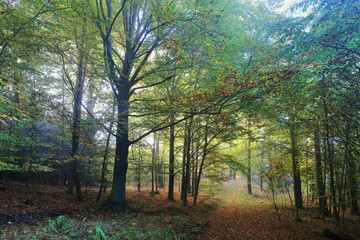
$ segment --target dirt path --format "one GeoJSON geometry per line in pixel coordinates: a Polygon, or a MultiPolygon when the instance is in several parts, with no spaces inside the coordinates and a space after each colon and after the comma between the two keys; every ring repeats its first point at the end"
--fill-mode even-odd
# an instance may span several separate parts
{"type": "Polygon", "coordinates": [[[310,213],[302,212],[302,222],[296,222],[294,218],[294,214],[292,210],[286,207],[281,207],[281,221],[279,221],[272,205],[262,196],[258,196],[259,192],[255,189],[253,197],[247,195],[245,191],[244,183],[240,181],[231,181],[227,183],[226,190],[219,195],[222,200],[220,206],[208,216],[208,219],[210,227],[209,231],[202,236],[202,239],[282,239],[322,239],[321,232],[326,228],[331,228],[334,222],[330,220],[323,222],[319,219],[313,218],[310,213]]]}

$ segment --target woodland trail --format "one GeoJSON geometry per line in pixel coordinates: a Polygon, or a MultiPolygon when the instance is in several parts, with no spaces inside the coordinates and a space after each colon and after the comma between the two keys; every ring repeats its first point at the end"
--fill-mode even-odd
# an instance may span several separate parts
{"type": "Polygon", "coordinates": [[[265,196],[259,196],[260,192],[255,189],[253,197],[246,194],[246,184],[240,180],[236,181],[230,181],[226,183],[226,190],[222,191],[218,196],[221,200],[218,207],[208,215],[209,226],[210,227],[208,232],[202,236],[202,239],[253,239],[324,239],[321,234],[324,229],[328,228],[332,228],[334,224],[332,220],[327,220],[323,222],[319,219],[315,219],[310,213],[302,212],[302,222],[296,222],[294,218],[294,212],[288,207],[280,207],[281,211],[281,221],[278,220],[277,215],[271,203],[267,200],[265,196]]]}

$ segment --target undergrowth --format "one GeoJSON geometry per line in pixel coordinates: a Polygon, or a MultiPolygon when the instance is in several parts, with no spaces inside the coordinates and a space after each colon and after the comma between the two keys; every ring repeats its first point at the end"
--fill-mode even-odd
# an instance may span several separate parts
{"type": "Polygon", "coordinates": [[[194,234],[197,235],[201,233],[202,229],[194,222],[189,221],[185,218],[174,217],[165,221],[161,216],[138,216],[134,215],[127,219],[116,219],[112,221],[106,221],[102,222],[98,221],[79,220],[72,219],[65,216],[59,216],[55,219],[49,220],[41,227],[24,227],[21,229],[3,230],[0,235],[0,239],[77,239],[100,240],[144,239],[158,239],[173,240],[189,239],[180,231],[186,228],[194,234]]]}

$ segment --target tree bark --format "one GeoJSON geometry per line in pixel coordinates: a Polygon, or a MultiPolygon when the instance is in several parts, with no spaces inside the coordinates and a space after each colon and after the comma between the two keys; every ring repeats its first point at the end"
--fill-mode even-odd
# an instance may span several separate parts
{"type": "Polygon", "coordinates": [[[72,134],[72,147],[71,151],[72,167],[73,182],[75,186],[76,192],[76,197],[78,201],[81,201],[81,194],[80,181],[79,170],[80,164],[78,150],[79,152],[80,139],[81,125],[81,109],[83,92],[85,76],[84,66],[83,65],[84,55],[80,50],[79,55],[79,61],[77,65],[77,70],[75,87],[73,90],[74,102],[73,111],[72,134]]]}
{"type": "Polygon", "coordinates": [[[330,139],[330,127],[328,123],[327,124],[328,118],[328,110],[327,105],[325,99],[324,102],[324,115],[325,127],[327,151],[328,154],[327,157],[329,163],[330,175],[330,192],[331,200],[333,207],[333,212],[336,222],[339,222],[339,213],[338,215],[336,196],[334,168],[333,150],[332,147],[333,143],[330,139]]]}
{"type": "Polygon", "coordinates": [[[359,211],[357,194],[358,190],[358,182],[356,176],[357,176],[356,165],[356,161],[352,156],[350,150],[350,137],[351,131],[350,127],[351,127],[349,122],[347,122],[345,133],[345,164],[347,165],[346,172],[349,183],[349,187],[351,206],[351,215],[355,215],[360,216],[360,211],[359,211]]]}
{"type": "Polygon", "coordinates": [[[186,157],[185,170],[185,174],[184,178],[185,180],[183,184],[184,185],[183,188],[184,191],[183,196],[183,206],[188,206],[187,195],[189,189],[188,189],[190,178],[190,165],[191,157],[190,153],[191,141],[191,118],[188,122],[188,125],[185,126],[187,140],[186,143],[186,157]]]}
{"type": "Polygon", "coordinates": [[[128,166],[128,153],[129,149],[128,130],[128,99],[125,95],[124,101],[118,101],[118,111],[117,126],[116,139],[115,158],[113,178],[113,182],[111,192],[107,204],[115,210],[117,211],[124,210],[128,207],[125,199],[126,191],[126,177],[128,166]]]}
{"type": "Polygon", "coordinates": [[[292,121],[289,125],[290,134],[291,142],[292,163],[293,169],[294,189],[295,208],[296,214],[296,219],[297,221],[301,221],[300,217],[299,216],[299,209],[303,209],[303,204],[301,186],[301,178],[299,162],[298,155],[298,151],[296,143],[296,137],[295,123],[295,119],[292,118],[290,121],[292,121]]]}
{"type": "Polygon", "coordinates": [[[188,138],[187,137],[187,132],[186,125],[185,123],[184,134],[183,151],[182,168],[181,188],[181,200],[183,201],[185,197],[186,193],[186,162],[187,156],[186,158],[187,150],[187,142],[188,138]]]}
{"type": "Polygon", "coordinates": [[[205,138],[204,142],[204,146],[202,158],[200,163],[198,175],[195,184],[195,192],[193,201],[193,205],[196,205],[197,201],[198,194],[199,192],[199,188],[201,179],[201,175],[203,170],[204,163],[207,155],[208,139],[208,120],[205,127],[205,134],[204,138],[205,138]]]}
{"type": "Polygon", "coordinates": [[[328,215],[327,207],[327,203],[325,195],[325,189],[322,171],[321,154],[320,141],[318,129],[314,129],[314,140],[315,158],[316,178],[317,190],[319,205],[319,211],[322,217],[326,215],[328,215]]]}
{"type": "Polygon", "coordinates": [[[248,138],[247,155],[247,186],[248,194],[251,195],[252,195],[251,178],[251,138],[250,125],[250,121],[248,119],[248,138]]]}
{"type": "MultiPolygon", "coordinates": [[[[100,200],[103,189],[104,190],[107,183],[106,184],[106,179],[105,175],[107,170],[107,163],[109,148],[110,140],[111,136],[111,132],[113,127],[114,122],[112,121],[111,121],[109,129],[110,132],[108,134],[106,144],[105,151],[102,164],[101,179],[101,183],[100,188],[96,201],[97,202],[100,200]]],[[[115,102],[113,105],[112,116],[114,116],[115,112],[115,102]]]]}
{"type": "MultiPolygon", "coordinates": [[[[167,199],[171,201],[174,201],[174,192],[175,168],[175,156],[174,152],[175,148],[175,129],[174,125],[171,125],[170,128],[169,156],[169,184],[168,195],[167,199]]],[[[174,121],[174,116],[172,116],[171,119],[171,123],[175,122],[174,121]]]]}
{"type": "Polygon", "coordinates": [[[156,145],[156,136],[154,132],[153,138],[152,155],[151,173],[151,195],[152,197],[155,196],[154,184],[155,180],[154,172],[156,155],[156,149],[155,151],[156,145]]]}

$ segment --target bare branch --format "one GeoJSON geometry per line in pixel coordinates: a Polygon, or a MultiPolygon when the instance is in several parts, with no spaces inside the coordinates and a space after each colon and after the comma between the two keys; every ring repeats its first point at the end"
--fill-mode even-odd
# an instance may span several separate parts
{"type": "Polygon", "coordinates": [[[169,80],[175,76],[176,75],[171,75],[173,76],[170,76],[161,81],[150,85],[138,87],[132,89],[130,93],[130,97],[136,90],[143,89],[144,89],[156,86],[161,84],[169,80]]]}

